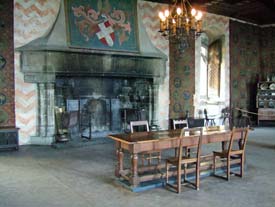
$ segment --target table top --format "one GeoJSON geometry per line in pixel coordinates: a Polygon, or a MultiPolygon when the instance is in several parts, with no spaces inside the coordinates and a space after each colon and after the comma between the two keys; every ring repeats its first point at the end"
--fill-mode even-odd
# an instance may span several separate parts
{"type": "MultiPolygon", "coordinates": [[[[120,134],[108,135],[108,137],[116,141],[122,142],[124,143],[131,144],[145,142],[150,142],[157,141],[165,139],[177,139],[180,135],[181,129],[177,129],[175,130],[169,130],[150,132],[138,132],[125,134],[120,134]]],[[[229,129],[222,129],[220,130],[208,130],[210,131],[204,130],[203,132],[203,136],[208,136],[216,134],[227,134],[231,132],[229,129]]],[[[198,135],[187,135],[189,136],[184,136],[187,137],[195,137],[198,135]]]]}
{"type": "Polygon", "coordinates": [[[19,128],[11,126],[1,126],[0,129],[1,132],[17,131],[19,130],[19,128]]]}

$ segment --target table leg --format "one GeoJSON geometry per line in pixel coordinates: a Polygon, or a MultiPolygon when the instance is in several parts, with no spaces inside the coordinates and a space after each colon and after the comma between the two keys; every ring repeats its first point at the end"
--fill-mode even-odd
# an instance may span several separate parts
{"type": "Polygon", "coordinates": [[[222,141],[222,151],[226,150],[227,148],[226,149],[228,141],[222,141]]]}
{"type": "Polygon", "coordinates": [[[132,172],[131,183],[133,186],[137,186],[139,184],[138,171],[138,157],[137,153],[133,153],[131,157],[132,159],[132,172]]]}
{"type": "Polygon", "coordinates": [[[120,173],[123,169],[123,162],[124,154],[122,149],[119,142],[118,144],[117,142],[117,148],[116,152],[117,156],[117,163],[115,171],[115,176],[120,177],[120,173]]]}

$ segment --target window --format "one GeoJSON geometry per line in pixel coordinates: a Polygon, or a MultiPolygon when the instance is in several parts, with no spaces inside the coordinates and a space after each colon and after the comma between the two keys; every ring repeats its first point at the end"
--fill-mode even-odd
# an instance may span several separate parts
{"type": "Polygon", "coordinates": [[[214,99],[219,97],[220,95],[220,82],[221,54],[221,40],[217,40],[215,41],[209,45],[208,52],[208,64],[207,77],[208,75],[207,81],[208,95],[208,99],[214,99]]]}

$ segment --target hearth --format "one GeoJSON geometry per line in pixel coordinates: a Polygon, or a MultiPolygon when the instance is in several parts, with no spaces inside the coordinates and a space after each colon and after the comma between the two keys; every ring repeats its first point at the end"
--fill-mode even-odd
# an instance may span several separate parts
{"type": "MultiPolygon", "coordinates": [[[[72,135],[76,136],[80,135],[83,137],[90,138],[96,136],[105,136],[106,134],[129,131],[129,122],[136,120],[152,120],[154,99],[152,90],[153,84],[153,78],[137,78],[101,77],[71,77],[57,76],[55,84],[55,105],[56,113],[62,112],[70,116],[73,112],[77,114],[77,122],[69,130],[72,135]]],[[[56,126],[62,126],[62,128],[69,128],[70,123],[67,120],[67,126],[62,125],[62,123],[56,123],[56,126]]],[[[76,117],[71,117],[75,119],[76,117]]],[[[62,121],[61,119],[57,121],[62,121]]]]}

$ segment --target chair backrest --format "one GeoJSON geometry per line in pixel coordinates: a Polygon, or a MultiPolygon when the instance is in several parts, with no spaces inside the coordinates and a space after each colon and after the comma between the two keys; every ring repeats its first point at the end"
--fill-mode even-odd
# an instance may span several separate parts
{"type": "Polygon", "coordinates": [[[188,128],[203,127],[204,125],[204,119],[202,118],[193,118],[189,117],[188,119],[187,117],[188,128]]]}
{"type": "Polygon", "coordinates": [[[205,119],[208,119],[208,116],[207,109],[204,109],[204,113],[205,119]]]}
{"type": "Polygon", "coordinates": [[[181,120],[173,119],[173,129],[177,129],[177,125],[178,126],[181,128],[184,128],[182,126],[186,125],[188,128],[188,125],[187,120],[181,120]]]}
{"type": "Polygon", "coordinates": [[[130,124],[130,129],[132,134],[135,130],[133,129],[136,127],[141,127],[143,126],[145,130],[143,130],[149,132],[149,126],[148,121],[131,121],[130,124]]]}
{"type": "Polygon", "coordinates": [[[249,129],[249,125],[248,127],[242,128],[237,128],[233,127],[231,134],[230,142],[228,148],[228,152],[232,151],[233,147],[234,140],[238,140],[239,142],[239,150],[241,150],[245,151],[245,149],[247,141],[249,129]],[[240,132],[241,136],[242,137],[237,136],[240,132]]]}
{"type": "Polygon", "coordinates": [[[223,118],[231,116],[230,115],[230,111],[229,107],[226,107],[221,110],[222,116],[223,118]]]}
{"type": "Polygon", "coordinates": [[[198,127],[194,128],[183,128],[181,131],[180,138],[179,136],[180,142],[178,150],[178,156],[179,162],[182,158],[183,142],[183,141],[185,137],[185,133],[188,132],[189,132],[189,136],[198,136],[198,140],[196,148],[197,150],[196,154],[196,158],[199,160],[200,159],[201,149],[202,142],[203,128],[201,127],[198,127]]]}

